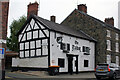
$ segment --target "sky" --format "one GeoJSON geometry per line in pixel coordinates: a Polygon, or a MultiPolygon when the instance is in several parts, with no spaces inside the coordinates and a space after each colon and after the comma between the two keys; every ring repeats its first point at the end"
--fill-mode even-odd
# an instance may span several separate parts
{"type": "Polygon", "coordinates": [[[10,35],[10,31],[9,27],[11,23],[13,20],[17,20],[22,16],[24,15],[27,16],[27,6],[31,1],[32,3],[36,1],[39,3],[39,7],[38,16],[42,17],[42,18],[50,20],[50,16],[54,15],[55,17],[56,15],[56,21],[57,23],[61,23],[76,7],[77,9],[77,5],[82,4],[86,4],[87,8],[87,14],[92,16],[96,18],[102,20],[100,21],[104,21],[105,18],[108,18],[113,17],[114,19],[114,24],[117,29],[118,25],[118,3],[120,0],[10,0],[9,8],[8,25],[8,38],[10,35]]]}

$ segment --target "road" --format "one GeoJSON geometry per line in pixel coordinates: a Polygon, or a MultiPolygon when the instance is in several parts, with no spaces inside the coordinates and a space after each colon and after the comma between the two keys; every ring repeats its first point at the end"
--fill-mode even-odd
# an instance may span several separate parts
{"type": "Polygon", "coordinates": [[[38,72],[40,73],[34,72],[13,72],[7,71],[6,74],[6,79],[4,80],[97,80],[94,75],[94,73],[82,73],[70,75],[71,74],[62,74],[54,76],[49,76],[48,73],[47,75],[45,71],[45,74],[38,72]],[[34,74],[31,74],[32,73],[34,74]]]}

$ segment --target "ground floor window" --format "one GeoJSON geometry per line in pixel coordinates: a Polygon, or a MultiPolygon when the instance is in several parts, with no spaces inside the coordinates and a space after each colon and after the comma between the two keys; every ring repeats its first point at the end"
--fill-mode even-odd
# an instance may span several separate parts
{"type": "Polygon", "coordinates": [[[65,61],[65,59],[58,58],[58,64],[60,67],[64,67],[65,61]]]}
{"type": "Polygon", "coordinates": [[[89,63],[89,61],[88,60],[84,60],[84,67],[88,67],[89,63]]]}

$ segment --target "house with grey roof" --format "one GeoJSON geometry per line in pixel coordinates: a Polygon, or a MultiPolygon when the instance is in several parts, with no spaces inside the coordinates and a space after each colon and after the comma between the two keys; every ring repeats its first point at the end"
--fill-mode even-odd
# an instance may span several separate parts
{"type": "Polygon", "coordinates": [[[31,15],[27,20],[26,22],[17,35],[18,36],[19,48],[19,58],[13,58],[12,61],[12,68],[18,70],[30,70],[34,69],[41,70],[49,70],[47,69],[51,66],[59,66],[59,72],[63,72],[70,73],[75,72],[77,73],[81,71],[93,71],[95,67],[95,46],[96,40],[91,37],[80,30],[76,30],[70,27],[61,25],[62,24],[55,23],[55,22],[44,19],[35,15],[31,15]]]}
{"type": "MultiPolygon", "coordinates": [[[[114,27],[114,21],[113,17],[109,18],[105,18],[104,22],[94,17],[89,15],[87,12],[87,6],[84,4],[80,4],[77,9],[75,9],[65,18],[61,24],[67,26],[71,27],[77,30],[81,30],[83,31],[92,37],[97,40],[96,49],[96,58],[95,62],[96,64],[101,63],[107,63],[109,64],[114,63],[118,65],[120,64],[120,30],[118,28],[114,27]]],[[[102,12],[101,12],[101,13],[105,14],[102,12]]]]}

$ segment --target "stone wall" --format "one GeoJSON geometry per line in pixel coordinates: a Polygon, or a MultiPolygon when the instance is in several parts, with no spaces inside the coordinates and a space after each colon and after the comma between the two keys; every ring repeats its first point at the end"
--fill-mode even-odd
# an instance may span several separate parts
{"type": "Polygon", "coordinates": [[[116,42],[115,37],[115,33],[118,33],[119,35],[120,31],[119,30],[112,28],[108,26],[101,21],[93,17],[92,17],[85,13],[83,13],[75,9],[61,24],[75,28],[75,29],[84,31],[84,32],[92,37],[97,40],[96,49],[96,63],[106,63],[106,56],[107,54],[111,54],[112,58],[111,58],[113,63],[114,61],[115,63],[116,58],[114,57],[117,55],[119,55],[119,53],[116,53],[115,50],[115,44],[116,42]],[[107,48],[106,44],[106,40],[108,39],[106,36],[107,32],[106,31],[108,28],[111,32],[111,37],[110,39],[112,43],[112,49],[111,51],[107,51],[106,48],[107,48]]]}

